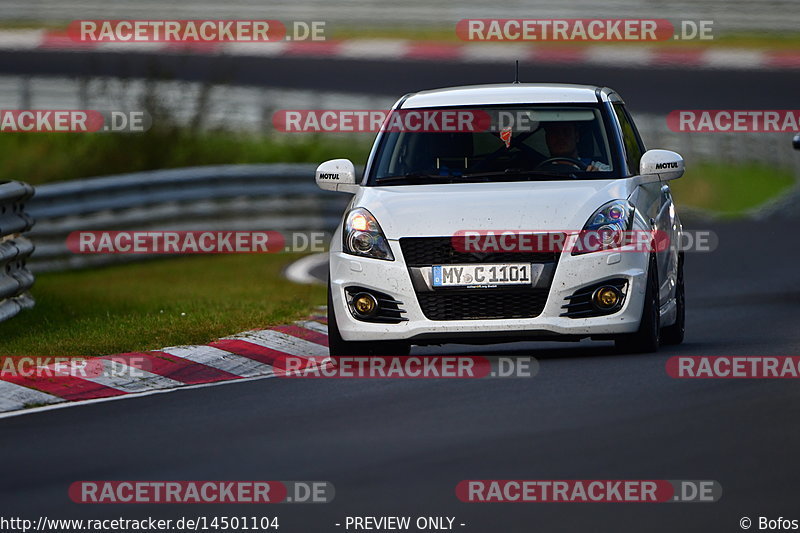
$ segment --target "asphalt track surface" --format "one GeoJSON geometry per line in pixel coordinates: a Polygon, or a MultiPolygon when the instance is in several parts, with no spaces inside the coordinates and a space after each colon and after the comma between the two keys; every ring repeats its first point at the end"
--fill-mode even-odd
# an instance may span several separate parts
{"type": "MultiPolygon", "coordinates": [[[[670,355],[796,355],[800,350],[800,279],[797,275],[796,220],[768,223],[741,222],[712,226],[719,236],[719,247],[714,253],[694,253],[687,257],[688,322],[686,343],[651,355],[614,355],[609,343],[530,343],[485,347],[448,346],[448,353],[533,355],[541,361],[538,377],[525,379],[465,380],[261,380],[62,409],[0,420],[0,456],[4,457],[0,488],[0,515],[32,518],[180,516],[279,515],[283,531],[340,531],[345,515],[455,515],[458,530],[482,532],[505,531],[738,531],[741,516],[798,517],[800,383],[795,380],[674,380],[665,374],[665,362],[670,355]],[[67,487],[76,480],[129,480],[328,480],[336,486],[336,498],[331,504],[258,506],[78,505],[68,500],[67,487]],[[454,486],[462,479],[714,479],[723,485],[723,495],[718,503],[610,504],[470,504],[457,501],[454,486]]],[[[440,353],[444,350],[430,346],[415,353],[440,353]]]]}
{"type": "MultiPolygon", "coordinates": [[[[509,56],[507,63],[464,63],[441,61],[408,61],[396,62],[323,58],[220,56],[193,54],[78,52],[51,50],[31,51],[0,51],[0,73],[11,75],[92,76],[139,77],[235,84],[292,89],[309,89],[400,96],[404,93],[447,86],[509,82],[513,80],[513,57],[509,56]]],[[[797,105],[797,86],[798,74],[796,70],[756,70],[738,69],[700,70],[678,65],[671,67],[607,67],[601,66],[537,64],[525,62],[520,65],[520,80],[527,82],[552,82],[607,85],[621,93],[632,110],[645,113],[667,113],[676,109],[794,109],[797,105]]]]}
{"type": "MultiPolygon", "coordinates": [[[[665,363],[670,355],[797,355],[800,351],[800,282],[796,230],[799,219],[714,224],[720,243],[716,252],[687,255],[687,339],[682,346],[665,348],[657,355],[614,355],[610,343],[531,343],[478,347],[415,348],[415,352],[534,356],[541,362],[538,376],[531,379],[476,380],[258,380],[54,410],[0,420],[0,517],[115,518],[202,516],[279,516],[282,531],[342,531],[345,516],[411,515],[454,516],[464,532],[647,531],[739,531],[740,517],[800,518],[798,507],[800,384],[795,380],[676,380],[666,376],[665,363]],[[76,480],[216,480],[328,480],[336,486],[336,500],[331,504],[258,506],[78,505],[68,499],[67,488],[76,480]],[[463,479],[716,479],[723,487],[720,502],[700,504],[466,504],[455,499],[454,486],[463,479]]],[[[0,73],[160,76],[277,86],[392,94],[428,87],[506,80],[511,69],[505,66],[425,62],[396,64],[360,61],[243,58],[236,61],[183,56],[113,60],[107,55],[31,52],[12,54],[1,52],[0,73]]],[[[638,111],[664,112],[677,108],[796,108],[796,72],[645,70],[525,66],[522,79],[607,84],[619,90],[638,111]]]]}

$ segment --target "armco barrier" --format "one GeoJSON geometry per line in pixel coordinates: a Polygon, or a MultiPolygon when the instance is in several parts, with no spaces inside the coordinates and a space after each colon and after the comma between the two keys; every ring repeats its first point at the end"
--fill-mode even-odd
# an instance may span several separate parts
{"type": "Polygon", "coordinates": [[[26,268],[26,261],[35,248],[30,240],[20,235],[33,227],[33,219],[24,209],[26,201],[34,195],[34,189],[30,185],[16,181],[0,183],[0,322],[15,316],[22,309],[33,307],[34,301],[28,291],[34,283],[34,275],[26,268]]]}
{"type": "Polygon", "coordinates": [[[151,257],[141,254],[84,255],[71,253],[66,246],[66,236],[73,231],[92,230],[189,231],[193,230],[300,231],[330,231],[338,224],[349,196],[326,193],[315,185],[314,177],[315,165],[301,164],[261,164],[196,167],[153,171],[46,184],[36,188],[36,195],[27,210],[38,222],[30,237],[36,244],[36,251],[32,258],[31,267],[36,272],[88,267],[115,262],[136,260],[151,257]]]}

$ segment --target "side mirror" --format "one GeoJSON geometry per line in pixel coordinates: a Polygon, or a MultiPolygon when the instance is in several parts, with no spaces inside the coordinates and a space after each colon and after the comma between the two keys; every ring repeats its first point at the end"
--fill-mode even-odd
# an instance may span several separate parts
{"type": "Polygon", "coordinates": [[[798,134],[794,136],[793,141],[793,148],[796,150],[800,150],[800,134],[798,134]]]}
{"type": "Polygon", "coordinates": [[[671,180],[679,178],[684,174],[685,166],[683,158],[677,153],[672,151],[655,149],[656,150],[649,150],[641,157],[640,164],[640,175],[643,177],[649,177],[663,181],[671,180]]]}
{"type": "Polygon", "coordinates": [[[321,189],[326,190],[353,193],[357,192],[359,187],[357,181],[355,168],[352,162],[346,159],[337,159],[327,161],[319,165],[316,171],[315,179],[317,184],[321,189]]]}

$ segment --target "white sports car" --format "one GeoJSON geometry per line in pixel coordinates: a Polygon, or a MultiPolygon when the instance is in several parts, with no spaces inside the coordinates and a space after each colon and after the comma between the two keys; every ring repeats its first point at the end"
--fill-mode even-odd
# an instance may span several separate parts
{"type": "Polygon", "coordinates": [[[654,352],[663,343],[682,343],[684,332],[683,254],[678,247],[682,229],[667,182],[684,174],[684,160],[673,151],[646,150],[621,97],[610,88],[589,86],[515,83],[430,90],[404,96],[392,107],[402,127],[385,128],[378,134],[361,180],[351,161],[340,159],[320,164],[315,177],[320,188],[354,194],[330,247],[328,322],[331,355],[405,355],[412,345],[455,343],[475,344],[527,340],[613,340],[622,352],[654,352]],[[471,113],[471,120],[446,123],[447,112],[471,113]]]}

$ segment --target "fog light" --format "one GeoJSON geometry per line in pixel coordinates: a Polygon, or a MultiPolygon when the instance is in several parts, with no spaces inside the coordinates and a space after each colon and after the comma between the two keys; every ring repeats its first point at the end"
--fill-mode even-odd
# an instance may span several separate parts
{"type": "Polygon", "coordinates": [[[611,309],[618,305],[621,299],[621,293],[616,287],[610,286],[604,286],[596,289],[592,297],[593,304],[599,309],[606,310],[611,309]]]}
{"type": "Polygon", "coordinates": [[[368,293],[359,293],[353,296],[353,307],[355,314],[361,317],[368,317],[374,315],[378,308],[378,303],[375,297],[368,293]]]}

